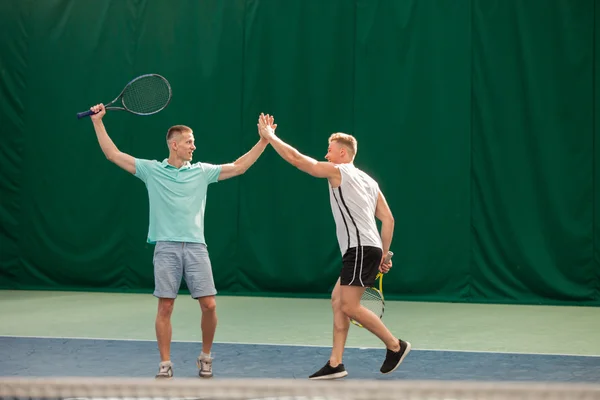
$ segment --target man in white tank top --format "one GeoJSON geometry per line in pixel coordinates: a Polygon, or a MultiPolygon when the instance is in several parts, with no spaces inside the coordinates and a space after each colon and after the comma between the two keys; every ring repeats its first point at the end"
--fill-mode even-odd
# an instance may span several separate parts
{"type": "Polygon", "coordinates": [[[391,259],[387,264],[383,255],[388,253],[393,236],[394,220],[390,209],[376,181],[353,165],[353,161],[357,151],[357,142],[353,136],[341,133],[331,134],[326,158],[328,162],[320,162],[302,154],[284,142],[275,135],[276,125],[272,116],[262,114],[259,118],[259,132],[262,137],[267,139],[280,156],[298,169],[315,177],[329,179],[330,202],[336,226],[337,237],[342,256],[342,270],[332,293],[332,305],[334,316],[333,346],[330,358],[322,368],[308,378],[313,379],[336,379],[347,375],[342,358],[351,318],[377,336],[387,347],[386,357],[380,369],[381,373],[389,373],[395,370],[410,351],[411,347],[410,343],[397,338],[389,331],[379,317],[361,305],[360,300],[365,289],[373,284],[379,271],[387,273],[392,265],[391,259]],[[381,236],[377,230],[375,217],[382,222],[381,236]]]}

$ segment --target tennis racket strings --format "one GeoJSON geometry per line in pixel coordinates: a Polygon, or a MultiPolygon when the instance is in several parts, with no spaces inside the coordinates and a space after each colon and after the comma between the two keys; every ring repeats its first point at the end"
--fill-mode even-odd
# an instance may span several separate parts
{"type": "Polygon", "coordinates": [[[137,114],[151,114],[161,110],[169,103],[171,96],[171,89],[167,81],[159,75],[148,75],[135,80],[125,88],[122,98],[123,106],[128,110],[137,114]]]}

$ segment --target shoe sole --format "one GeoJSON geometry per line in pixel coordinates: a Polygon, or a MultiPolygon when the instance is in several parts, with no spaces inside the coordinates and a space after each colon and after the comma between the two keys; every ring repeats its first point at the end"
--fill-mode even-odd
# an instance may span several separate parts
{"type": "Polygon", "coordinates": [[[394,371],[398,368],[410,351],[411,350],[411,346],[410,342],[406,342],[407,344],[407,346],[402,356],[399,361],[393,369],[387,372],[382,372],[382,374],[388,374],[394,371]]]}
{"type": "Polygon", "coordinates": [[[348,375],[348,373],[347,371],[344,371],[336,373],[333,374],[316,377],[309,377],[310,380],[329,380],[338,379],[344,377],[348,375]]]}

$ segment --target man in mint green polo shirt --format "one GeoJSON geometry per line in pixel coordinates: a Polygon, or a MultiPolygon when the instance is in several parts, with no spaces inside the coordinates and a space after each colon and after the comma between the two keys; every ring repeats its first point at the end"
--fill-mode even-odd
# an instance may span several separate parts
{"type": "Polygon", "coordinates": [[[210,261],[204,237],[204,216],[207,189],[209,184],[243,174],[255,163],[268,144],[268,140],[262,139],[248,152],[230,164],[216,165],[199,162],[191,164],[192,156],[195,149],[193,132],[189,127],[182,125],[171,126],[167,134],[169,157],[162,161],[138,159],[120,151],[109,137],[102,121],[106,111],[102,103],[90,108],[96,113],[91,117],[100,147],[108,160],[142,180],[147,187],[149,199],[149,225],[147,241],[155,245],[154,257],[155,295],[159,302],[155,326],[158,345],[161,360],[156,378],[172,378],[173,366],[170,359],[171,327],[171,314],[183,276],[194,299],[198,299],[201,309],[202,350],[197,359],[200,377],[213,377],[211,350],[217,323],[215,289],[210,261]]]}

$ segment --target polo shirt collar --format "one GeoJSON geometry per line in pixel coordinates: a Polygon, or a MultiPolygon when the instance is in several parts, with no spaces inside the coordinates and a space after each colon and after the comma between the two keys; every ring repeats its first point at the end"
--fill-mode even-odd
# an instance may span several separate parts
{"type": "MultiPolygon", "coordinates": [[[[172,165],[168,163],[168,158],[166,158],[162,161],[161,166],[165,168],[169,168],[178,169],[172,165]]],[[[190,162],[186,161],[179,169],[187,169],[191,168],[191,166],[190,162]]]]}

